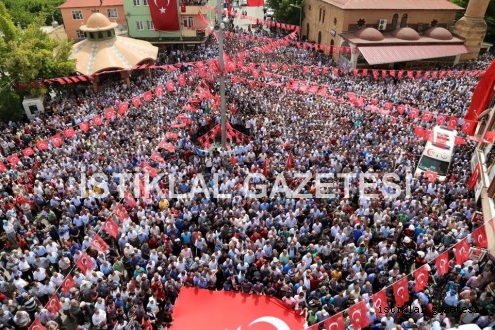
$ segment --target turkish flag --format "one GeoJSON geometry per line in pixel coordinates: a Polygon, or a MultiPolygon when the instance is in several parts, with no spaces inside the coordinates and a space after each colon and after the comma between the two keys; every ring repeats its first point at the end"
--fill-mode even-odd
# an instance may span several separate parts
{"type": "Polygon", "coordinates": [[[461,130],[463,132],[469,135],[474,135],[476,129],[477,123],[476,121],[466,120],[464,120],[461,130]]]}
{"type": "Polygon", "coordinates": [[[39,319],[40,318],[36,318],[32,324],[30,326],[28,330],[46,330],[46,329],[42,324],[39,319]]]}
{"type": "Polygon", "coordinates": [[[438,275],[440,276],[449,272],[449,259],[448,250],[438,256],[435,260],[435,264],[437,271],[438,275]]]}
{"type": "Polygon", "coordinates": [[[143,98],[146,102],[150,102],[153,98],[152,92],[150,91],[148,91],[143,94],[143,98]]]}
{"type": "Polygon", "coordinates": [[[395,302],[397,306],[404,306],[409,300],[409,294],[407,277],[403,277],[392,285],[393,287],[395,302]]]}
{"type": "Polygon", "coordinates": [[[439,174],[435,172],[430,170],[427,170],[423,175],[423,177],[429,180],[429,182],[435,182],[436,179],[438,175],[439,174]]]}
{"type": "Polygon", "coordinates": [[[19,157],[15,154],[11,155],[7,157],[6,158],[7,161],[12,165],[17,165],[20,161],[19,157]]]}
{"type": "Polygon", "coordinates": [[[447,119],[447,116],[444,114],[438,114],[436,117],[436,124],[442,126],[440,125],[444,125],[447,119]]]}
{"type": "Polygon", "coordinates": [[[455,252],[456,264],[461,265],[463,265],[465,261],[469,260],[469,254],[470,248],[466,238],[463,238],[455,247],[455,252]]]}
{"type": "Polygon", "coordinates": [[[128,190],[125,194],[124,198],[128,206],[132,208],[136,207],[137,204],[135,199],[130,190],[128,190]]]}
{"type": "Polygon", "coordinates": [[[107,243],[101,238],[99,234],[97,234],[92,240],[90,244],[91,247],[101,252],[105,253],[108,251],[109,247],[107,243]]]}
{"type": "Polygon", "coordinates": [[[141,99],[139,96],[134,96],[136,97],[133,97],[131,101],[134,107],[138,107],[142,104],[141,99]]]}
{"type": "Polygon", "coordinates": [[[371,296],[372,302],[372,306],[375,310],[377,317],[380,317],[385,314],[385,308],[388,307],[388,299],[386,294],[386,290],[381,290],[371,296]]]}
{"type": "Polygon", "coordinates": [[[79,124],[79,129],[80,127],[81,131],[86,132],[88,132],[90,127],[89,128],[89,124],[86,120],[86,122],[83,122],[79,124]]]}
{"type": "Polygon", "coordinates": [[[456,117],[449,117],[449,118],[448,122],[447,127],[451,129],[456,129],[458,124],[458,118],[456,117]]]}
{"type": "Polygon", "coordinates": [[[28,147],[22,150],[22,154],[26,157],[27,157],[31,156],[35,154],[34,150],[30,147],[28,147]]]}
{"type": "Polygon", "coordinates": [[[146,163],[142,163],[141,168],[142,168],[144,173],[146,173],[151,177],[153,178],[157,176],[158,174],[158,172],[156,168],[154,168],[148,164],[146,163]]]}
{"type": "Polygon", "coordinates": [[[464,140],[465,139],[459,136],[456,136],[455,139],[455,144],[458,145],[466,145],[466,141],[464,140]]]}
{"type": "Polygon", "coordinates": [[[472,232],[471,236],[477,248],[486,248],[488,247],[486,230],[484,225],[482,225],[472,232]]]}
{"type": "Polygon", "coordinates": [[[68,274],[63,281],[61,285],[61,289],[64,294],[68,294],[71,288],[74,287],[75,283],[71,274],[68,274]]]}
{"type": "MultiPolygon", "coordinates": [[[[324,325],[325,329],[330,330],[336,330],[345,329],[345,322],[343,316],[343,312],[336,314],[325,320],[324,325]]],[[[318,325],[317,325],[315,329],[318,329],[318,325]]]]}
{"type": "Polygon", "coordinates": [[[286,165],[287,168],[291,169],[295,167],[295,164],[292,153],[290,153],[287,160],[286,165]]]}
{"type": "Polygon", "coordinates": [[[178,135],[177,133],[171,132],[167,132],[165,136],[168,139],[173,140],[177,140],[179,136],[178,135]]]}
{"type": "Polygon", "coordinates": [[[113,107],[108,109],[104,113],[107,120],[111,120],[115,118],[116,116],[114,108],[113,107]]]}
{"type": "Polygon", "coordinates": [[[60,135],[58,133],[50,138],[51,141],[53,146],[58,148],[59,147],[63,145],[63,141],[60,135]]]}
{"type": "Polygon", "coordinates": [[[387,110],[388,110],[392,109],[393,105],[393,103],[389,101],[385,102],[385,103],[383,108],[387,110]]]}
{"type": "Polygon", "coordinates": [[[62,310],[62,306],[58,298],[57,294],[54,294],[50,299],[46,305],[45,308],[52,313],[57,313],[62,310]]]}
{"type": "Polygon", "coordinates": [[[419,126],[415,126],[414,129],[415,135],[420,138],[425,138],[425,129],[419,126]]]}
{"type": "Polygon", "coordinates": [[[76,264],[84,274],[86,274],[88,270],[92,270],[94,267],[93,261],[92,260],[90,256],[89,256],[84,252],[77,262],[76,264]]]}
{"type": "Polygon", "coordinates": [[[474,171],[468,181],[468,186],[469,190],[472,190],[474,188],[478,181],[480,174],[480,164],[477,164],[474,171]]]}
{"type": "Polygon", "coordinates": [[[426,267],[427,266],[422,266],[414,271],[415,285],[415,291],[418,292],[423,291],[427,286],[428,285],[429,273],[426,267]]]}
{"type": "Polygon", "coordinates": [[[434,115],[430,112],[424,112],[421,119],[424,122],[430,122],[432,120],[433,116],[434,115]]]}
{"type": "Polygon", "coordinates": [[[0,172],[6,171],[7,169],[7,168],[4,163],[1,163],[0,161],[0,172]]]}
{"type": "Polygon", "coordinates": [[[156,97],[161,98],[159,97],[163,97],[164,93],[164,89],[162,85],[155,87],[155,93],[156,97]]]}
{"type": "Polygon", "coordinates": [[[128,214],[126,209],[125,208],[122,204],[116,204],[116,205],[113,210],[113,214],[115,214],[119,220],[123,221],[128,218],[128,214]]]}
{"type": "Polygon", "coordinates": [[[263,175],[266,176],[268,175],[268,159],[265,159],[263,163],[263,175]]]}
{"type": "Polygon", "coordinates": [[[121,102],[118,107],[119,111],[118,110],[119,115],[123,116],[128,109],[128,103],[126,102],[121,102]]]}
{"type": "MultiPolygon", "coordinates": [[[[401,116],[405,111],[405,106],[403,105],[398,105],[397,107],[397,111],[401,116]]],[[[375,103],[375,99],[371,101],[373,102],[371,103],[375,104],[377,104],[378,102],[378,100],[376,100],[376,103],[375,103]]]]}
{"type": "Polygon", "coordinates": [[[151,1],[148,1],[149,7],[154,29],[157,31],[179,31],[180,29],[178,8],[177,7],[177,0],[155,0],[151,1]]]}
{"type": "Polygon", "coordinates": [[[418,117],[419,115],[419,110],[414,108],[413,108],[409,110],[408,116],[409,118],[414,119],[418,117]]]}
{"type": "Polygon", "coordinates": [[[175,152],[175,147],[170,143],[165,141],[161,141],[159,145],[158,144],[158,148],[163,149],[169,152],[175,152]]]}
{"type": "Polygon", "coordinates": [[[172,80],[168,80],[166,84],[166,88],[168,92],[173,92],[175,89],[175,85],[173,81],[172,80]]]}
{"type": "Polygon", "coordinates": [[[156,151],[150,156],[150,160],[152,160],[159,163],[165,163],[165,161],[160,154],[156,151]]]}
{"type": "Polygon", "coordinates": [[[74,136],[75,135],[75,131],[73,127],[71,127],[65,130],[64,131],[64,135],[68,138],[70,138],[74,136]]]}
{"type": "MultiPolygon", "coordinates": [[[[194,288],[183,287],[174,307],[174,328],[182,330],[211,329],[275,330],[304,329],[304,317],[299,316],[289,307],[276,298],[268,296],[262,296],[231,292],[221,291],[211,291],[194,288]],[[209,302],[200,308],[190,308],[199,302],[209,302]],[[217,313],[220,309],[223,313],[217,313]]],[[[334,326],[332,330],[338,330],[334,326]]]]}
{"type": "Polygon", "coordinates": [[[350,320],[354,330],[360,330],[366,327],[371,323],[367,314],[366,302],[364,300],[360,302],[351,306],[348,310],[348,314],[350,318],[350,320]]]}
{"type": "Polygon", "coordinates": [[[100,115],[97,115],[93,117],[91,121],[94,126],[99,126],[103,124],[102,119],[100,115]]]}
{"type": "Polygon", "coordinates": [[[36,148],[40,151],[45,150],[47,150],[49,146],[48,147],[48,142],[45,140],[43,140],[41,141],[36,144],[36,148]]]}
{"type": "Polygon", "coordinates": [[[103,230],[112,236],[112,237],[117,238],[119,230],[119,228],[117,224],[109,217],[105,222],[102,227],[103,230]]]}
{"type": "Polygon", "coordinates": [[[15,200],[16,204],[20,205],[23,204],[27,204],[30,202],[23,197],[19,195],[18,195],[15,200]]]}

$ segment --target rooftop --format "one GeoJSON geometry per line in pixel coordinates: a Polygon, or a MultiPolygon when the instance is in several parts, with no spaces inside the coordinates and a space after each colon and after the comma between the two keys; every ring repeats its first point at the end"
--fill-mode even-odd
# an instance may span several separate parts
{"type": "Polygon", "coordinates": [[[322,0],[325,2],[342,9],[350,9],[357,10],[355,9],[368,10],[444,10],[461,10],[463,8],[450,2],[447,0],[322,0]]]}
{"type": "Polygon", "coordinates": [[[123,0],[83,0],[85,1],[77,0],[68,0],[57,8],[60,8],[58,9],[71,8],[78,8],[99,7],[122,6],[123,6],[123,0]]]}

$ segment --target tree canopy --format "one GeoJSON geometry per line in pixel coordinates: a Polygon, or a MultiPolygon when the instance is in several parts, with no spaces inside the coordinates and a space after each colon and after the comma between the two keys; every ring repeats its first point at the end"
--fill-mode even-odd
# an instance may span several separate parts
{"type": "MultiPolygon", "coordinates": [[[[267,0],[268,6],[274,9],[275,15],[275,19],[276,21],[285,23],[300,26],[300,9],[290,5],[293,4],[298,7],[303,7],[303,0],[267,0]]],[[[304,19],[304,11],[302,14],[302,19],[304,19]]]]}
{"type": "MultiPolygon", "coordinates": [[[[495,43],[495,1],[490,1],[487,10],[485,17],[488,26],[487,29],[487,33],[485,39],[488,42],[495,43]]],[[[466,9],[470,0],[449,0],[449,1],[458,5],[466,9]]],[[[461,18],[465,14],[465,10],[458,12],[457,17],[456,15],[456,20],[461,18]]]]}
{"type": "Polygon", "coordinates": [[[53,19],[62,24],[63,21],[60,10],[56,7],[64,3],[64,0],[2,0],[10,15],[12,20],[15,25],[18,23],[24,28],[35,21],[40,15],[44,17],[43,25],[50,25],[53,19]]]}
{"type": "Polygon", "coordinates": [[[66,76],[75,72],[75,61],[69,59],[71,52],[71,45],[67,40],[61,41],[53,39],[39,28],[44,24],[44,17],[39,15],[24,30],[19,30],[13,22],[11,17],[4,4],[0,2],[0,33],[4,34],[0,41],[0,99],[0,120],[17,119],[20,115],[20,102],[23,96],[29,95],[39,95],[47,92],[43,88],[20,91],[16,91],[13,87],[15,83],[25,83],[45,79],[66,76]]]}

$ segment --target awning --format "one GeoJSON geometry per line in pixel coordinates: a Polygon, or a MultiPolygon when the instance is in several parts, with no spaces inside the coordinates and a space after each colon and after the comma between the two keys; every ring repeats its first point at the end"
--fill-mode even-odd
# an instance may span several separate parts
{"type": "Polygon", "coordinates": [[[358,47],[359,50],[369,64],[371,65],[400,62],[436,58],[459,55],[469,53],[470,51],[464,44],[446,45],[436,45],[397,45],[375,46],[362,46],[358,47]]]}

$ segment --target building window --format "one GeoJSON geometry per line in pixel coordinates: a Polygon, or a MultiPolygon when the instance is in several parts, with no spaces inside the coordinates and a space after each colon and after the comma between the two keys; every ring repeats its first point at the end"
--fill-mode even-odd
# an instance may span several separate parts
{"type": "Polygon", "coordinates": [[[103,39],[104,37],[103,38],[103,33],[102,32],[98,32],[98,39],[103,39]]]}
{"type": "Polygon", "coordinates": [[[78,10],[74,11],[72,11],[72,16],[74,20],[82,20],[83,18],[83,16],[82,11],[78,10]]]}
{"type": "Polygon", "coordinates": [[[140,6],[140,0],[133,0],[133,5],[136,6],[140,6]]]}
{"type": "Polygon", "coordinates": [[[407,22],[408,16],[407,14],[403,14],[400,25],[401,28],[406,27],[407,27],[407,22]]]}
{"type": "Polygon", "coordinates": [[[85,37],[85,36],[84,32],[80,30],[76,30],[77,39],[84,39],[85,37]]]}
{"type": "Polygon", "coordinates": [[[154,27],[153,22],[151,21],[147,21],[147,29],[150,30],[155,30],[154,27]]]}
{"type": "Polygon", "coordinates": [[[109,8],[111,9],[107,9],[107,17],[110,18],[116,18],[118,17],[118,13],[116,8],[109,8]]]}
{"type": "Polygon", "coordinates": [[[97,9],[93,9],[92,8],[91,13],[99,13],[99,10],[97,9]]]}
{"type": "Polygon", "coordinates": [[[394,14],[393,16],[392,23],[391,25],[392,29],[396,29],[398,22],[399,15],[398,14],[394,14]]]}
{"type": "Polygon", "coordinates": [[[107,31],[107,37],[110,38],[112,37],[112,32],[111,31],[107,31]]]}
{"type": "Polygon", "coordinates": [[[143,27],[143,22],[141,21],[136,21],[137,32],[138,31],[140,31],[144,30],[143,27]]]}
{"type": "Polygon", "coordinates": [[[194,24],[193,17],[183,17],[183,27],[188,28],[194,27],[193,26],[194,24]]]}
{"type": "Polygon", "coordinates": [[[323,11],[320,7],[319,14],[319,22],[321,22],[322,18],[322,11],[323,11]]]}
{"type": "Polygon", "coordinates": [[[323,10],[322,23],[324,23],[325,19],[326,10],[323,10]]]}
{"type": "Polygon", "coordinates": [[[143,0],[143,6],[149,6],[148,1],[149,0],[143,0]]]}

